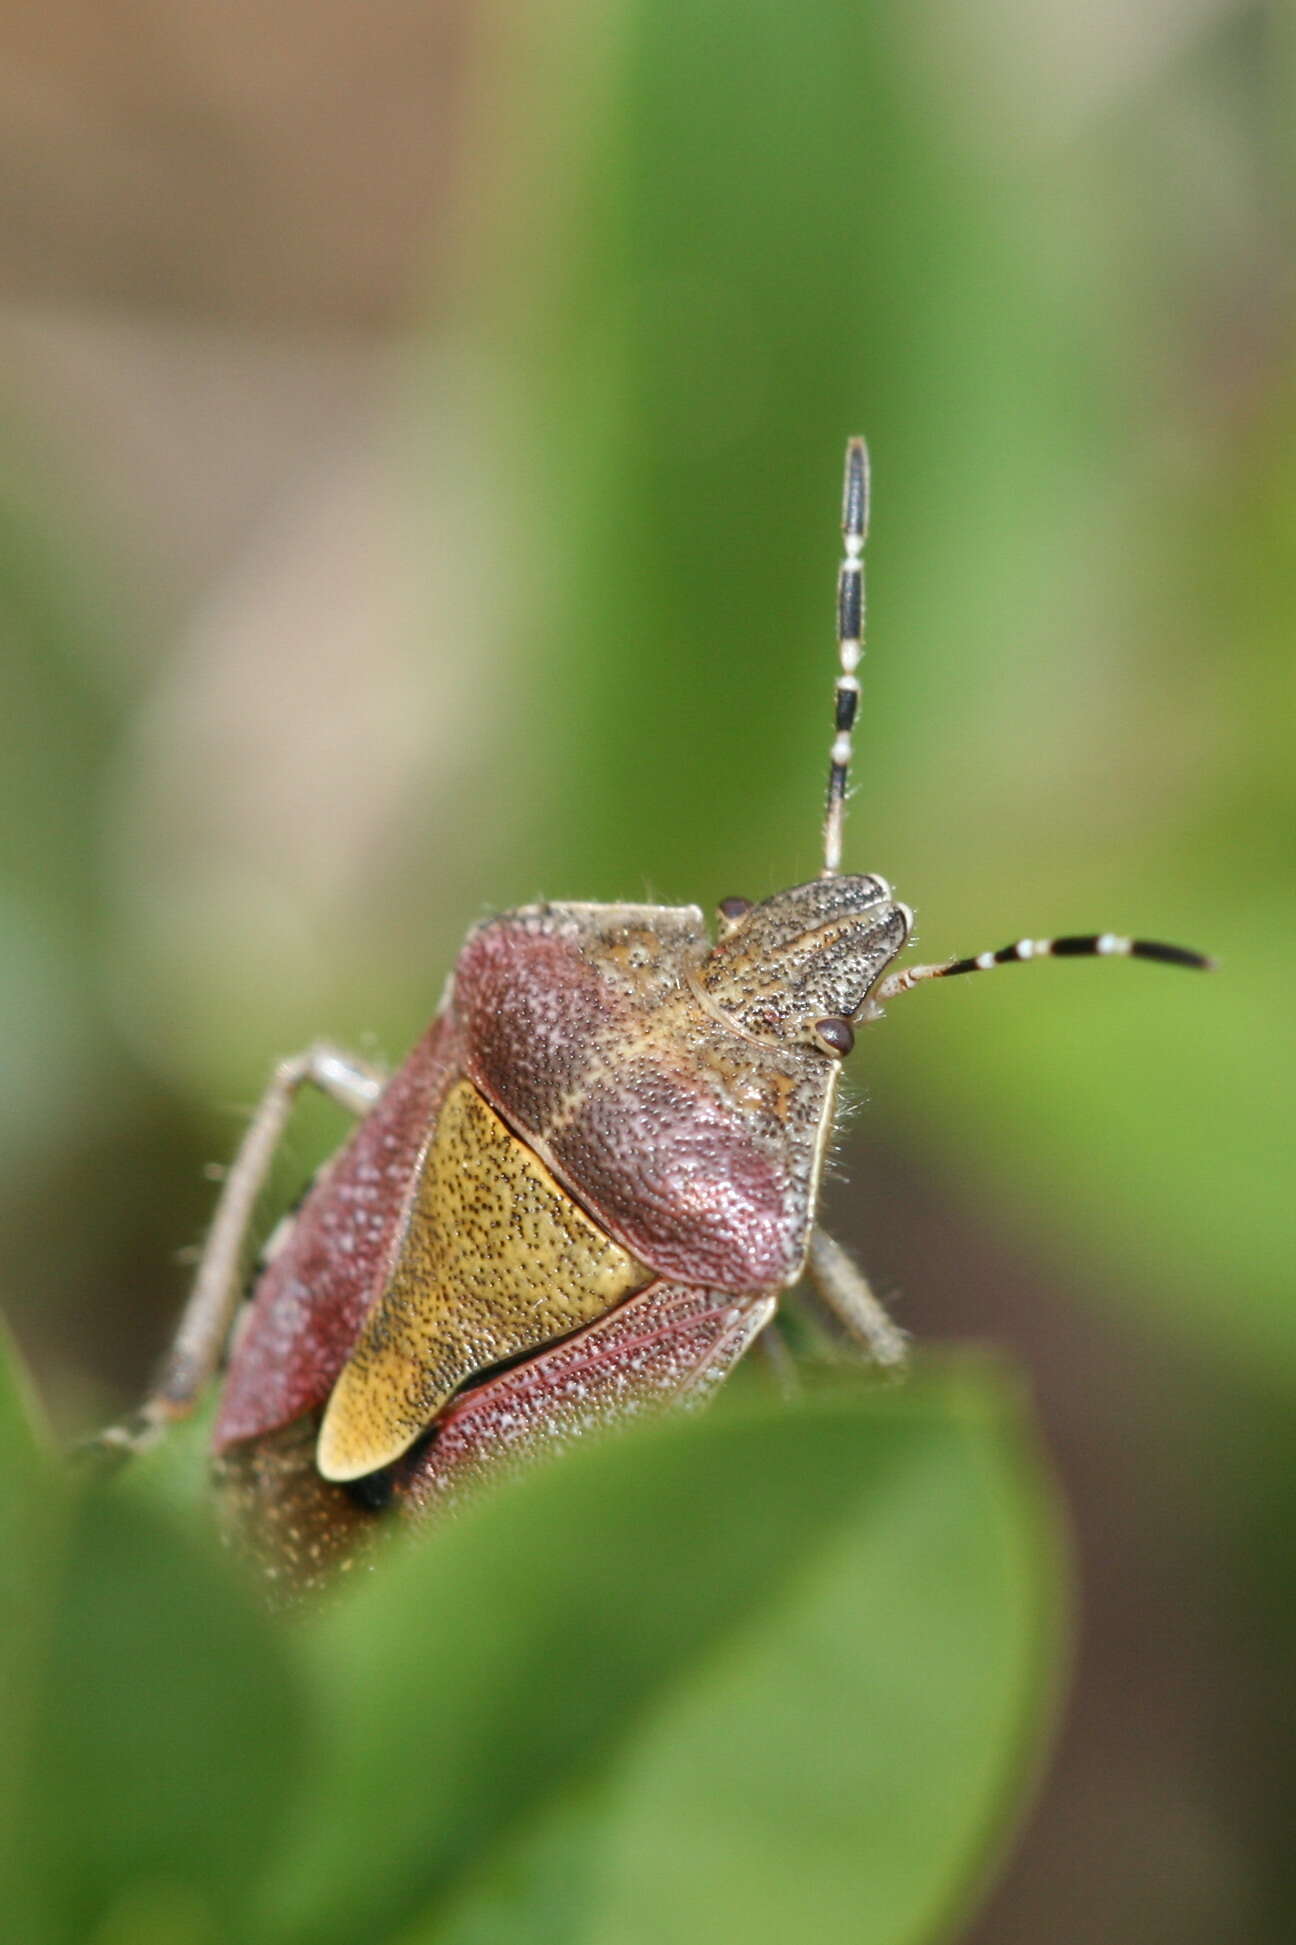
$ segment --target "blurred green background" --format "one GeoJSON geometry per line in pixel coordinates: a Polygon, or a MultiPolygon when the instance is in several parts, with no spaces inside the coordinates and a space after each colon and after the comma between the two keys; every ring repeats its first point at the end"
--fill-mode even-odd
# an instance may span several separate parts
{"type": "MultiPolygon", "coordinates": [[[[74,1433],[135,1395],[166,1334],[213,1191],[204,1169],[229,1153],[274,1056],[322,1034],[395,1058],[432,1013],[460,937],[479,914],[530,898],[755,897],[813,872],[829,728],[839,454],[848,432],[867,432],[875,463],[869,634],[848,868],[881,870],[917,909],[924,957],[1060,930],[1139,931],[1203,946],[1223,962],[1210,983],[1138,966],[1053,966],[918,992],[861,1039],[829,1216],[921,1341],[984,1339],[1026,1365],[1074,1532],[1079,1611],[1076,1674],[1055,1763],[990,1903],[957,1935],[996,1943],[1290,1938],[1292,1757],[1274,1707],[1292,1666],[1296,1312],[1292,1299],[1293,626],[1296,622],[1296,32],[1284,11],[1222,1],[880,5],[538,0],[524,9],[390,0],[141,8],[114,25],[78,0],[2,20],[0,570],[4,751],[0,930],[3,1301],[61,1430],[74,1433]]],[[[327,1111],[304,1110],[281,1174],[287,1196],[338,1132],[327,1111]]]]}

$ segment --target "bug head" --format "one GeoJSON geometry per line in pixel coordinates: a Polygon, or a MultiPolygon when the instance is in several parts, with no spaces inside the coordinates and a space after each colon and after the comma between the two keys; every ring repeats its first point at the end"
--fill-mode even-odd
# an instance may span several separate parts
{"type": "Polygon", "coordinates": [[[741,901],[726,901],[720,912],[727,929],[698,970],[697,981],[708,1003],[739,1031],[756,1039],[810,1044],[837,1058],[851,1051],[854,1025],[874,985],[906,944],[913,923],[910,908],[894,900],[887,881],[873,875],[840,875],[794,886],[744,910],[741,901]]]}

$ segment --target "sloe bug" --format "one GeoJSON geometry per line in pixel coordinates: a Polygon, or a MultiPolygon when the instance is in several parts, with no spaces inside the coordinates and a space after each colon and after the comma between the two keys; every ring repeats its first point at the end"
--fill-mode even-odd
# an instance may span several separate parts
{"type": "Polygon", "coordinates": [[[847,445],[837,606],[838,665],[821,874],[759,902],[724,899],[713,940],[698,906],[542,904],[501,914],[469,932],[437,1017],[392,1077],[326,1044],[280,1063],[229,1171],[186,1310],[157,1386],[134,1421],[101,1435],[102,1450],[134,1450],[194,1405],[230,1339],[254,1208],[299,1088],[308,1082],[359,1117],[357,1130],[268,1250],[234,1340],[214,1434],[217,1479],[234,1523],[274,1575],[312,1584],[363,1542],[382,1510],[419,1518],[493,1470],[636,1411],[705,1397],[772,1321],[781,1295],[807,1276],[844,1329],[884,1368],[902,1363],[905,1343],[847,1254],[817,1226],[820,1177],[840,1066],[862,1025],[919,983],[1047,957],[1125,956],[1202,969],[1200,953],[1108,933],[1035,940],[940,963],[895,969],[913,920],[881,876],[841,872],[842,836],[862,655],[870,467],[862,439],[847,445]]]}

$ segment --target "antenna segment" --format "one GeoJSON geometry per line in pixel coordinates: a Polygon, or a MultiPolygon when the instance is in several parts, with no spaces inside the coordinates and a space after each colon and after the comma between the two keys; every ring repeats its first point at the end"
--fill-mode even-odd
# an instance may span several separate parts
{"type": "Polygon", "coordinates": [[[868,999],[870,1007],[892,999],[929,980],[991,970],[997,967],[1051,957],[1136,957],[1199,970],[1214,970],[1215,962],[1199,952],[1169,944],[1105,933],[1044,939],[1023,939],[995,951],[987,951],[974,956],[905,968],[890,973],[879,982],[868,999]]]}
{"type": "Polygon", "coordinates": [[[834,708],[835,732],[831,748],[824,830],[824,878],[840,873],[844,817],[859,695],[858,667],[862,657],[865,614],[863,551],[868,530],[870,473],[868,450],[863,438],[850,438],[846,449],[842,515],[844,554],[838,576],[837,607],[837,631],[839,666],[834,708]]]}

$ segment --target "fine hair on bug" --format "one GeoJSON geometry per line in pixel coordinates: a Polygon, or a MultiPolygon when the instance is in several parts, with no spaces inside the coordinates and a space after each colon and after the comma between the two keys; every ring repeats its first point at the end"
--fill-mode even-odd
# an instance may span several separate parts
{"type": "Polygon", "coordinates": [[[710,929],[699,906],[541,903],[498,914],[468,932],[436,1018],[393,1074],[323,1042],[279,1063],[224,1180],[188,1302],[155,1386],[137,1414],[93,1441],[100,1459],[121,1459],[191,1410],[229,1350],[212,1445],[217,1486],[230,1528],[277,1582],[298,1591],[351,1561],[380,1520],[425,1518],[496,1473],[628,1416],[703,1401],[771,1324],[785,1293],[804,1279],[812,1301],[883,1370],[902,1366],[907,1344],[847,1252],[819,1226],[819,1197],[842,1063],[886,1003],[934,980],[1045,958],[1129,957],[1200,969],[1211,962],[1189,949],[1104,931],[1019,941],[940,962],[897,968],[914,920],[881,875],[842,871],[843,838],[865,641],[865,551],[870,509],[869,453],[860,438],[847,443],[836,610],[837,666],[820,873],[761,900],[724,897],[710,929]],[[268,1248],[231,1342],[254,1211],[299,1090],[308,1083],[354,1115],[357,1128],[268,1248]]]}

